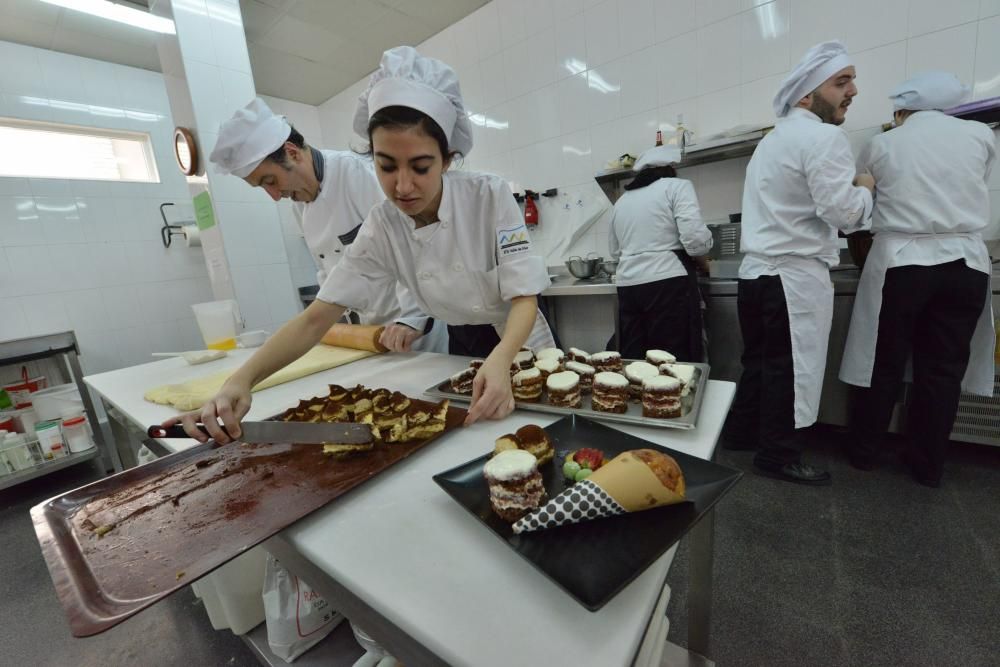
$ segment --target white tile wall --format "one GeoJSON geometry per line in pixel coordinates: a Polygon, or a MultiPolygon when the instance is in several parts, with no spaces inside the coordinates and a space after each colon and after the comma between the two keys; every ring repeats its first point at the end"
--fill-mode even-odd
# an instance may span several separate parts
{"type": "MultiPolygon", "coordinates": [[[[857,150],[891,114],[886,93],[909,74],[928,68],[951,69],[973,88],[976,99],[1000,95],[1000,0],[957,0],[949,3],[926,0],[844,0],[838,4],[823,0],[554,0],[544,3],[536,26],[520,0],[495,0],[434,37],[434,49],[451,47],[462,82],[474,76],[475,112],[509,125],[503,129],[477,129],[476,145],[465,166],[499,173],[515,183],[535,189],[584,185],[612,158],[652,145],[657,126],[670,133],[680,113],[697,138],[740,124],[773,122],[771,101],[782,78],[810,46],[823,40],[842,39],[852,53],[857,68],[859,92],[843,126],[857,150]]],[[[721,219],[739,208],[746,160],[681,172],[694,181],[706,216],[721,219]]],[[[342,148],[355,139],[349,124],[364,80],[318,107],[324,138],[329,147],[342,148]]],[[[574,251],[606,248],[606,229],[594,228],[574,251]]],[[[545,224],[548,201],[541,202],[542,227],[535,235],[543,244],[560,234],[545,224]]],[[[994,200],[1000,199],[1000,185],[993,183],[994,200]]],[[[1000,236],[1000,209],[993,212],[1000,236]]]]}
{"type": "MultiPolygon", "coordinates": [[[[188,189],[164,147],[170,145],[173,127],[161,74],[0,41],[0,92],[6,100],[28,98],[31,103],[4,107],[4,114],[31,120],[50,120],[104,128],[140,130],[151,133],[161,184],[133,184],[0,177],[0,340],[73,329],[80,339],[84,371],[91,373],[149,360],[149,352],[166,347],[182,349],[199,335],[187,305],[211,298],[201,251],[177,245],[166,251],[159,242],[159,204],[166,201],[186,202],[188,189]],[[182,304],[166,301],[164,295],[184,287],[189,298],[182,304]],[[153,321],[162,335],[151,336],[147,325],[153,321]]],[[[176,208],[167,210],[172,220],[180,220],[176,208]]]]}

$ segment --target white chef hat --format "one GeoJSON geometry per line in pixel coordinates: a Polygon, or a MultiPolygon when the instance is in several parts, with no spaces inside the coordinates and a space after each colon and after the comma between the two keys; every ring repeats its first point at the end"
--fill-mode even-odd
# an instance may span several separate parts
{"type": "Polygon", "coordinates": [[[371,75],[368,87],[360,96],[354,119],[354,130],[361,136],[366,137],[369,120],[377,111],[390,106],[405,106],[425,113],[439,125],[448,139],[449,149],[467,156],[473,147],[472,126],[463,102],[457,75],[451,67],[438,60],[422,56],[410,46],[399,46],[384,52],[378,69],[371,75]]]}
{"type": "Polygon", "coordinates": [[[235,175],[241,178],[248,176],[266,157],[284,144],[290,135],[291,126],[283,116],[275,115],[263,100],[256,98],[245,107],[236,111],[234,116],[220,125],[218,139],[209,159],[215,166],[218,173],[235,175]]]}
{"type": "Polygon", "coordinates": [[[680,162],[682,157],[679,147],[671,145],[661,145],[649,149],[643,152],[633,167],[633,171],[637,172],[649,167],[656,167],[672,165],[680,162]]]}
{"type": "Polygon", "coordinates": [[[838,71],[852,65],[845,46],[839,41],[828,41],[812,46],[798,64],[783,81],[773,101],[773,107],[777,117],[783,117],[805,96],[814,90],[838,71]]]}
{"type": "Polygon", "coordinates": [[[954,74],[941,71],[930,71],[918,74],[895,87],[889,95],[895,110],[942,110],[957,106],[965,100],[971,91],[954,74]]]}

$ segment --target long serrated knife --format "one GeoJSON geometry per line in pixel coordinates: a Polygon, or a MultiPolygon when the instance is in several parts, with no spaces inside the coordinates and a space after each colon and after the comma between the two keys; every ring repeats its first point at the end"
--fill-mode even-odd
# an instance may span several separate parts
{"type": "MultiPolygon", "coordinates": [[[[251,443],[337,444],[362,444],[371,442],[373,438],[370,426],[366,424],[348,423],[317,423],[262,421],[245,421],[241,423],[242,435],[238,440],[251,443]]],[[[150,426],[146,433],[153,438],[190,438],[181,425],[177,424],[167,428],[158,425],[150,426]]],[[[198,428],[208,436],[208,432],[202,424],[197,424],[198,428]]]]}

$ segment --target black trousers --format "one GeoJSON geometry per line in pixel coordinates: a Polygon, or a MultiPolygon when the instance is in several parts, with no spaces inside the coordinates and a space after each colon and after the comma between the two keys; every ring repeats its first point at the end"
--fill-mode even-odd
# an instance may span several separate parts
{"type": "Polygon", "coordinates": [[[672,352],[680,361],[701,362],[702,358],[692,358],[691,349],[701,350],[701,340],[692,341],[693,331],[701,333],[700,320],[694,328],[691,321],[694,312],[701,312],[691,308],[691,299],[695,300],[700,310],[700,294],[692,294],[691,280],[687,275],[631,286],[621,286],[617,287],[620,331],[619,351],[625,359],[644,359],[648,349],[661,349],[672,352]]]}
{"type": "Polygon", "coordinates": [[[500,341],[500,337],[492,325],[448,325],[449,343],[449,354],[461,356],[469,356],[485,359],[500,341]]]}
{"type": "Polygon", "coordinates": [[[899,394],[907,362],[912,352],[913,364],[913,397],[909,413],[909,449],[907,456],[919,476],[940,481],[950,434],[957,411],[962,381],[970,355],[970,343],[986,299],[989,275],[967,267],[963,260],[931,266],[905,266],[888,269],[884,283],[871,388],[857,388],[854,395],[853,424],[853,455],[870,461],[877,458],[882,436],[886,433],[894,404],[899,394]]]}
{"type": "Polygon", "coordinates": [[[738,280],[738,314],[744,347],[742,357],[743,370],[726,427],[727,438],[736,438],[760,447],[754,461],[758,466],[774,469],[801,460],[801,435],[795,430],[794,413],[794,371],[788,313],[781,278],[777,276],[764,276],[751,280],[738,280]]]}

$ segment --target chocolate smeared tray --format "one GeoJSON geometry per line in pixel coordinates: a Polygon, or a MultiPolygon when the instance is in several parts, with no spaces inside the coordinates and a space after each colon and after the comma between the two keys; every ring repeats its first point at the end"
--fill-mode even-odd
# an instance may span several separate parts
{"type": "MultiPolygon", "coordinates": [[[[710,369],[709,365],[700,363],[675,362],[679,365],[695,367],[692,389],[681,400],[682,413],[680,417],[670,418],[655,418],[643,416],[641,404],[630,400],[625,413],[614,413],[595,410],[591,407],[591,393],[582,394],[582,404],[580,408],[559,407],[548,403],[548,390],[544,390],[538,402],[514,401],[518,409],[562,415],[577,415],[597,420],[660,428],[691,429],[696,428],[710,369]]],[[[426,389],[423,394],[439,398],[446,398],[454,401],[471,402],[472,394],[464,394],[453,391],[449,378],[426,389]]],[[[636,360],[625,359],[622,363],[626,365],[636,360]]]]}
{"type": "MultiPolygon", "coordinates": [[[[429,438],[405,443],[386,443],[369,452],[341,457],[325,455],[320,445],[230,443],[222,446],[210,441],[58,496],[32,508],[31,514],[37,536],[57,592],[75,636],[90,636],[108,629],[208,573],[420,449],[463,422],[466,410],[449,406],[443,431],[429,438]]],[[[413,405],[431,410],[436,404],[411,398],[413,405]]]]}

